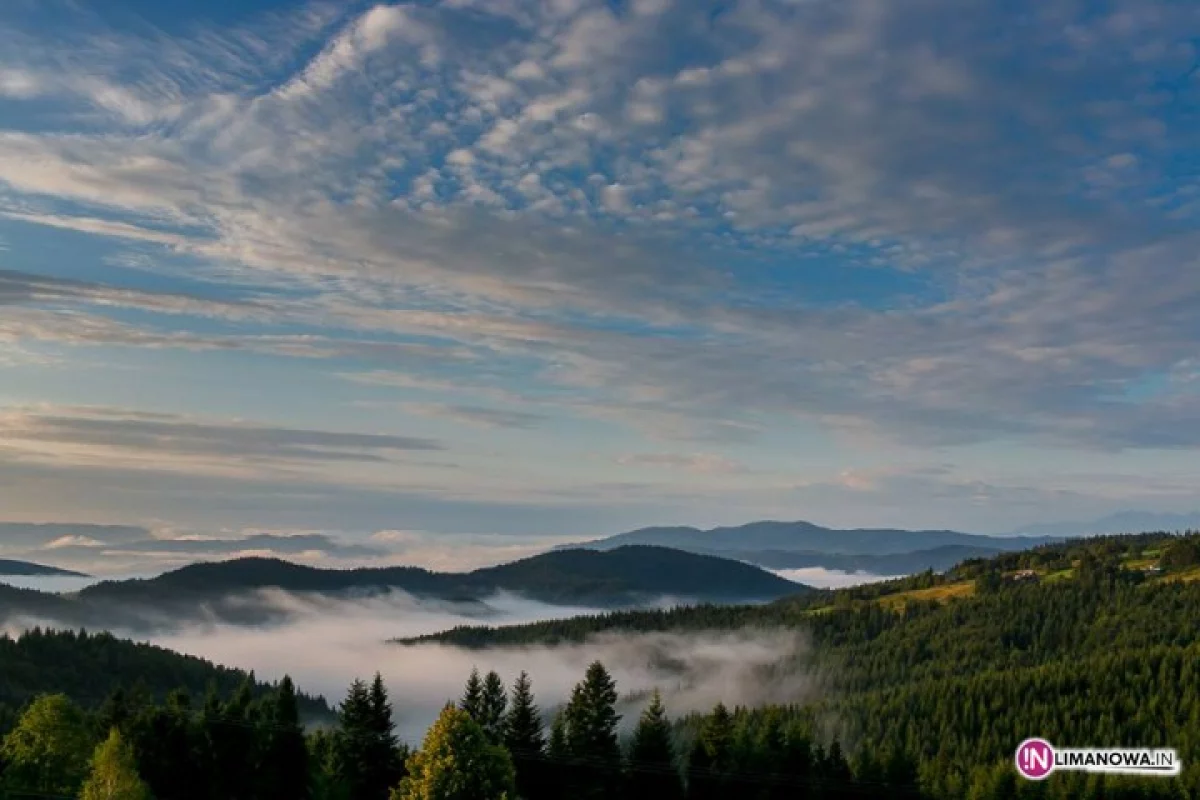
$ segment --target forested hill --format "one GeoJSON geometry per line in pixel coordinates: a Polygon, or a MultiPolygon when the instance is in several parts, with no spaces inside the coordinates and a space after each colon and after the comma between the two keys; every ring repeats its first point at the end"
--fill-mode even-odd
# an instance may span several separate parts
{"type": "MultiPolygon", "coordinates": [[[[234,693],[251,675],[241,670],[215,665],[208,661],[151,645],[117,638],[109,634],[34,629],[16,638],[0,635],[0,729],[5,729],[17,711],[35,696],[46,693],[63,693],[84,708],[99,708],[117,688],[143,694],[147,701],[161,701],[172,691],[184,689],[200,704],[211,688],[223,696],[234,693]]],[[[301,714],[313,720],[329,720],[333,714],[324,699],[299,695],[298,702],[301,714]]],[[[270,686],[254,681],[253,694],[266,694],[270,686]]]]}
{"type": "Polygon", "coordinates": [[[199,594],[212,595],[268,587],[301,592],[341,592],[350,590],[399,589],[418,595],[478,599],[498,591],[510,591],[548,602],[618,604],[641,598],[669,595],[700,599],[741,600],[773,599],[803,591],[804,587],[753,566],[730,560],[656,547],[629,546],[606,552],[579,550],[556,551],[466,573],[439,573],[412,567],[370,568],[348,570],[322,569],[266,558],[247,558],[223,562],[195,564],[152,579],[99,583],[80,592],[81,599],[159,599],[199,594]]]}
{"type": "Polygon", "coordinates": [[[266,589],[334,595],[360,595],[398,589],[420,597],[475,603],[504,590],[546,603],[600,607],[629,607],[668,597],[684,602],[762,602],[804,592],[807,588],[754,566],[730,560],[655,547],[626,547],[607,552],[575,550],[557,551],[467,573],[439,573],[412,567],[341,570],[316,568],[268,558],[248,558],[192,565],[149,579],[101,582],[68,596],[0,586],[0,619],[34,618],[68,626],[107,627],[141,630],[181,621],[202,612],[231,623],[262,624],[283,620],[290,613],[287,607],[256,591],[266,589]]]}
{"type": "Polygon", "coordinates": [[[10,576],[63,577],[88,577],[80,573],[49,566],[29,562],[5,559],[0,559],[0,581],[3,577],[10,576]]]}
{"type": "Polygon", "coordinates": [[[813,673],[828,689],[812,712],[844,724],[846,740],[879,749],[906,750],[921,766],[932,793],[940,797],[968,797],[964,781],[982,764],[1009,765],[1017,742],[1034,735],[1073,746],[1159,746],[1179,749],[1191,791],[1200,787],[1200,673],[1200,536],[1149,535],[1084,540],[966,562],[943,576],[927,573],[887,584],[819,592],[758,607],[701,607],[659,612],[627,612],[498,629],[464,628],[422,639],[478,647],[582,640],[600,631],[707,630],[746,626],[802,628],[810,632],[812,648],[779,668],[813,673]]]}

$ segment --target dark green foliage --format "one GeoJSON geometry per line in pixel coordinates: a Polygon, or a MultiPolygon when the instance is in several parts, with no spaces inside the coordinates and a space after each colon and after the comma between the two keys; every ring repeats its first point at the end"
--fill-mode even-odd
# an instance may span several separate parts
{"type": "MultiPolygon", "coordinates": [[[[142,684],[149,699],[163,701],[171,690],[183,688],[193,697],[203,697],[211,684],[224,695],[233,692],[247,678],[244,671],[215,665],[203,659],[183,655],[163,648],[116,638],[112,634],[45,630],[36,628],[16,638],[0,635],[0,724],[9,719],[0,732],[10,727],[17,711],[39,694],[63,692],[84,709],[97,709],[119,689],[131,690],[138,681],[142,684]]],[[[301,717],[306,720],[332,720],[332,713],[323,699],[298,694],[297,701],[301,717]]],[[[256,698],[269,694],[271,686],[256,683],[252,691],[256,698]]]]}
{"type": "Polygon", "coordinates": [[[735,764],[733,748],[733,720],[724,704],[718,704],[713,711],[702,723],[689,755],[688,762],[689,778],[688,797],[697,800],[714,800],[729,796],[732,787],[729,775],[735,764]]]}
{"type": "Polygon", "coordinates": [[[522,672],[514,682],[509,707],[504,719],[504,744],[513,752],[541,753],[545,747],[545,739],[540,711],[537,706],[532,691],[531,680],[526,672],[522,672]]]}
{"type": "Polygon", "coordinates": [[[642,714],[635,729],[629,751],[629,771],[627,795],[631,800],[680,800],[683,796],[683,787],[675,760],[673,733],[660,694],[655,690],[648,706],[642,714]]]}
{"type": "Polygon", "coordinates": [[[490,671],[485,677],[483,682],[478,722],[481,726],[485,734],[494,745],[502,742],[504,737],[504,722],[507,703],[507,694],[503,681],[496,672],[490,671]]]}
{"type": "Polygon", "coordinates": [[[1164,570],[1175,571],[1183,570],[1200,565],[1200,536],[1189,536],[1173,542],[1166,547],[1160,560],[1160,564],[1164,570]]]}
{"type": "Polygon", "coordinates": [[[354,681],[339,709],[339,730],[333,735],[331,772],[335,783],[339,784],[349,800],[386,800],[391,790],[404,775],[403,764],[407,754],[398,744],[393,732],[392,709],[381,677],[377,674],[370,687],[362,681],[354,681]]]}
{"type": "Polygon", "coordinates": [[[512,755],[519,795],[530,800],[537,800],[551,796],[551,776],[545,758],[546,743],[540,710],[535,702],[530,679],[527,673],[522,672],[514,683],[503,725],[503,743],[512,755]]]}
{"type": "Polygon", "coordinates": [[[290,678],[285,676],[274,695],[263,707],[261,718],[261,755],[257,772],[259,797],[281,800],[309,800],[309,783],[308,752],[303,728],[299,724],[295,687],[290,678]]]}
{"type": "Polygon", "coordinates": [[[483,684],[477,668],[473,668],[466,683],[463,694],[459,702],[459,707],[478,723],[483,717],[483,684]]]}
{"type": "Polygon", "coordinates": [[[617,693],[615,681],[600,662],[594,662],[588,668],[584,678],[573,690],[565,711],[565,747],[568,758],[574,767],[571,772],[571,787],[578,797],[611,797],[617,789],[620,779],[622,757],[617,731],[620,716],[616,711],[617,693]]]}

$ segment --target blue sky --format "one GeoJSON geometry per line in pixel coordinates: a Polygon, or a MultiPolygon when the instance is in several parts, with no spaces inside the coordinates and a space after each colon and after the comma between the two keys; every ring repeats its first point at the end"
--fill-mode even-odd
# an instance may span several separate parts
{"type": "Polygon", "coordinates": [[[993,2],[826,0],[752,2],[524,0],[356,4],[15,0],[0,7],[0,501],[6,519],[138,524],[161,536],[304,530],[451,547],[504,533],[506,546],[662,523],[715,525],[773,516],[844,526],[878,525],[1000,531],[1037,521],[1095,517],[1122,508],[1192,511],[1200,484],[1200,103],[1200,7],[1182,2],[993,2]]]}

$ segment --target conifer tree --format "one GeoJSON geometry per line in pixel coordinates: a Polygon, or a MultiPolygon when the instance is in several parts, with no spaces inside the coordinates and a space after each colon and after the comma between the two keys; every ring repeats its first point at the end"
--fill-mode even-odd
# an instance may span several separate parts
{"type": "Polygon", "coordinates": [[[531,687],[531,681],[527,673],[522,671],[514,683],[511,694],[511,701],[504,720],[504,744],[514,753],[526,752],[533,753],[540,753],[545,749],[546,743],[540,711],[535,702],[531,687]]]}
{"type": "Polygon", "coordinates": [[[621,776],[621,754],[617,730],[620,717],[615,708],[618,696],[615,682],[604,666],[598,660],[590,665],[583,680],[575,687],[565,711],[566,747],[570,759],[577,763],[573,775],[575,787],[581,797],[609,797],[617,791],[621,776]]]}
{"type": "Polygon", "coordinates": [[[655,689],[650,704],[643,712],[634,731],[629,754],[628,797],[632,800],[679,800],[683,795],[683,786],[675,763],[672,731],[660,693],[655,689]]]}
{"type": "Polygon", "coordinates": [[[689,800],[713,800],[724,797],[727,792],[727,780],[724,774],[729,770],[734,721],[723,703],[718,703],[710,714],[705,717],[690,752],[688,762],[689,781],[688,794],[689,800]]]}
{"type": "Polygon", "coordinates": [[[546,743],[541,716],[532,692],[530,678],[526,672],[521,672],[513,685],[509,707],[504,719],[503,732],[503,743],[512,755],[516,772],[518,789],[521,797],[533,800],[547,796],[548,769],[544,759],[546,743]]]}
{"type": "Polygon", "coordinates": [[[338,710],[339,724],[333,745],[334,780],[343,787],[350,800],[376,800],[372,778],[376,768],[373,759],[375,752],[372,746],[377,728],[367,685],[362,680],[354,680],[338,710]]]}
{"type": "Polygon", "coordinates": [[[479,715],[477,720],[489,738],[495,745],[503,741],[504,716],[507,704],[507,697],[505,687],[501,678],[495,671],[489,671],[483,681],[480,699],[479,715]]]}
{"type": "Polygon", "coordinates": [[[483,683],[477,668],[473,667],[464,689],[464,692],[458,706],[477,722],[481,722],[483,706],[483,683]]]}
{"type": "Polygon", "coordinates": [[[258,773],[261,798],[306,800],[309,796],[308,752],[303,729],[300,723],[295,687],[290,677],[285,676],[270,697],[262,712],[262,752],[258,773]]]}

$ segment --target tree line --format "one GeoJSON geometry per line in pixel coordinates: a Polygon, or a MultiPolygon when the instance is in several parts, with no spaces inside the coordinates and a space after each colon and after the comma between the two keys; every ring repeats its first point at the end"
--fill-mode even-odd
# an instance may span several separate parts
{"type": "Polygon", "coordinates": [[[980,759],[959,779],[941,752],[932,762],[923,761],[912,737],[886,736],[861,743],[854,755],[848,755],[839,740],[821,737],[821,713],[813,707],[728,708],[719,703],[709,711],[670,718],[660,693],[654,692],[630,731],[622,728],[616,681],[599,661],[591,664],[565,704],[544,720],[528,674],[521,673],[509,688],[497,673],[472,673],[458,702],[448,702],[418,748],[411,749],[395,737],[392,704],[382,678],[353,682],[338,709],[336,725],[307,732],[300,722],[295,687],[286,677],[267,694],[254,698],[252,678],[224,699],[213,692],[197,705],[181,689],[160,703],[117,690],[97,711],[85,711],[61,693],[33,699],[0,744],[0,783],[7,798],[79,798],[83,800],[596,800],[618,796],[630,800],[784,800],[856,800],[868,798],[998,800],[1012,798],[1127,800],[1195,796],[1184,781],[1059,774],[1039,784],[1019,780],[1011,762],[980,759]]]}

